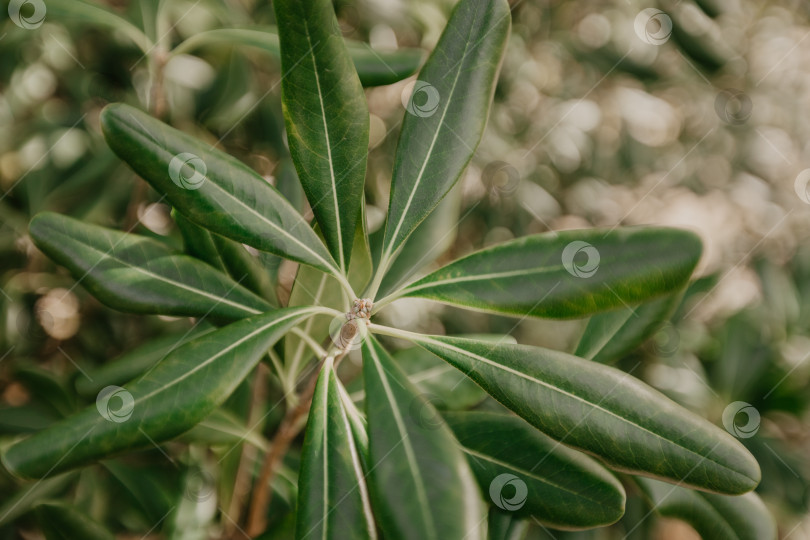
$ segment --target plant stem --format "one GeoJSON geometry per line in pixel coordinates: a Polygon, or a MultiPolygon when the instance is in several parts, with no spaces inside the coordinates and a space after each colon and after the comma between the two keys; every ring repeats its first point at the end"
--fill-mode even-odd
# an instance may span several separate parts
{"type": "Polygon", "coordinates": [[[311,375],[301,396],[298,405],[288,409],[276,433],[271,442],[270,451],[266,454],[261,471],[253,492],[246,528],[246,533],[253,538],[263,533],[267,526],[266,514],[272,495],[271,485],[274,479],[278,467],[281,463],[290,445],[301,430],[300,420],[309,410],[323,359],[311,375]]]}

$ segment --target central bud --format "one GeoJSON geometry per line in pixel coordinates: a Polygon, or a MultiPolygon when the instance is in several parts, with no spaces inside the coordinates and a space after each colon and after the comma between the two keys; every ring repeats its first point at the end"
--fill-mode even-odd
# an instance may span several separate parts
{"type": "Polygon", "coordinates": [[[346,317],[349,321],[360,318],[368,320],[373,307],[373,300],[366,298],[368,299],[354,299],[352,310],[346,313],[346,317]]]}

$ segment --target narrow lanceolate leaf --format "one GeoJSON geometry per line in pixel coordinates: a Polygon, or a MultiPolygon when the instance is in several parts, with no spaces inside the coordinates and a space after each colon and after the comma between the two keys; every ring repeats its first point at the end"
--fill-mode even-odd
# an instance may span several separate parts
{"type": "Polygon", "coordinates": [[[160,193],[183,215],[198,225],[238,242],[327,271],[334,270],[335,264],[325,247],[303,218],[275,188],[247,166],[236,159],[127,105],[115,104],[106,107],[101,113],[101,124],[107,143],[116,154],[160,193]]]}
{"type": "Polygon", "coordinates": [[[625,493],[619,481],[598,462],[547,437],[516,416],[481,412],[457,412],[444,415],[469,461],[483,492],[489,494],[492,505],[522,517],[528,517],[557,528],[582,529],[608,525],[618,520],[624,513],[625,493]]]}
{"type": "Polygon", "coordinates": [[[440,418],[432,406],[409,382],[388,354],[372,336],[363,343],[363,368],[366,391],[366,409],[368,422],[370,473],[370,487],[376,516],[385,537],[390,539],[439,540],[453,538],[482,539],[485,535],[485,514],[472,472],[446,424],[442,421],[424,422],[423,418],[440,418]]]}
{"type": "Polygon", "coordinates": [[[276,293],[269,274],[259,261],[248,252],[243,245],[217,234],[211,232],[190,221],[181,214],[173,210],[172,215],[183,237],[185,250],[190,255],[205,261],[216,268],[225,272],[247,288],[270,302],[274,307],[278,307],[276,293]]]}
{"type": "Polygon", "coordinates": [[[174,253],[162,243],[142,236],[84,223],[66,216],[52,213],[41,213],[34,217],[28,229],[34,242],[48,257],[69,269],[73,277],[102,302],[115,309],[135,313],[203,317],[207,316],[215,320],[233,321],[272,309],[268,303],[212,267],[191,257],[174,253]]]}
{"type": "Polygon", "coordinates": [[[331,0],[275,0],[274,5],[279,27],[282,67],[282,101],[290,151],[303,187],[331,253],[342,271],[347,271],[356,225],[360,217],[369,141],[369,114],[363,90],[340,32],[331,0]]]}
{"type": "Polygon", "coordinates": [[[694,234],[676,229],[650,228],[628,228],[611,231],[568,231],[528,236],[479,251],[445,266],[412,284],[396,295],[423,297],[476,310],[520,316],[559,318],[579,317],[613,308],[623,307],[678,290],[686,283],[700,257],[702,244],[694,234]]]}
{"type": "Polygon", "coordinates": [[[615,469],[666,480],[701,489],[729,494],[742,494],[756,487],[760,479],[759,465],[745,447],[723,430],[685,409],[630,375],[619,370],[563,353],[535,347],[518,345],[494,345],[474,340],[436,336],[425,336],[407,333],[409,338],[466,373],[496,399],[552,438],[598,457],[615,469]]]}
{"type": "Polygon", "coordinates": [[[681,294],[676,293],[660,297],[635,307],[627,307],[594,315],[589,321],[575,351],[575,356],[603,363],[610,363],[619,359],[636,348],[664,324],[680,302],[681,294]]]}
{"type": "Polygon", "coordinates": [[[501,510],[495,506],[491,506],[488,516],[488,540],[525,540],[529,527],[529,521],[516,516],[512,512],[501,510]]]}
{"type": "MultiPolygon", "coordinates": [[[[375,51],[368,44],[354,41],[346,40],[346,45],[362,85],[366,87],[392,84],[408,77],[418,69],[424,57],[424,52],[420,49],[411,49],[405,48],[394,51],[375,51]]],[[[216,29],[196,34],[185,41],[174,50],[173,54],[186,53],[204,45],[225,43],[259,48],[276,57],[282,56],[276,27],[261,27],[257,29],[240,29],[236,28],[216,29]]]]}
{"type": "Polygon", "coordinates": [[[141,378],[124,388],[110,387],[100,392],[95,404],[82,412],[13,445],[2,456],[4,464],[9,471],[22,477],[39,478],[101,459],[123,451],[164,441],[188,430],[206,417],[227,398],[256,365],[267,350],[290,328],[315,312],[316,308],[289,308],[245,319],[189,342],[174,351],[141,378]]]}
{"type": "Polygon", "coordinates": [[[85,376],[77,378],[75,382],[76,391],[83,396],[93,396],[107,386],[114,385],[123,385],[141,375],[154,365],[159,362],[175,349],[187,342],[213,331],[215,327],[201,322],[192,328],[182,332],[154,338],[105,363],[85,376]]]}
{"type": "Polygon", "coordinates": [[[462,0],[457,5],[435,49],[420,72],[407,107],[396,154],[382,260],[384,265],[416,227],[437,205],[459,178],[480,142],[484,129],[511,23],[509,6],[506,0],[481,1],[477,0],[462,0]]]}
{"type": "Polygon", "coordinates": [[[80,538],[84,540],[115,540],[115,536],[108,530],[77,508],[63,504],[48,503],[37,506],[36,511],[39,524],[47,540],[71,540],[80,538]]]}
{"type": "Polygon", "coordinates": [[[360,456],[352,434],[351,424],[341,399],[340,390],[331,359],[325,362],[316,385],[305,436],[300,469],[296,539],[368,539],[377,537],[360,456]]]}
{"type": "Polygon", "coordinates": [[[680,519],[690,524],[704,539],[721,540],[775,540],[777,536],[777,528],[774,519],[760,498],[754,492],[739,496],[727,496],[694,491],[644,478],[635,478],[636,481],[652,504],[656,513],[663,516],[680,519]]]}

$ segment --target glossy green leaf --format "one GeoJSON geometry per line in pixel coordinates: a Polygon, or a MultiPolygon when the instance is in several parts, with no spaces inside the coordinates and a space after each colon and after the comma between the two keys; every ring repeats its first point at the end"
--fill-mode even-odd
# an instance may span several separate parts
{"type": "Polygon", "coordinates": [[[483,491],[489,494],[492,505],[522,517],[531,517],[540,522],[557,528],[582,529],[608,525],[618,520],[624,514],[625,494],[619,481],[598,462],[549,438],[516,416],[479,412],[445,413],[445,418],[452,429],[474,472],[483,491]]]}
{"type": "Polygon", "coordinates": [[[377,538],[374,520],[371,510],[368,491],[359,453],[353,437],[351,425],[341,399],[339,387],[331,359],[327,359],[322,368],[314,393],[305,435],[299,479],[299,490],[296,538],[347,539],[366,539],[377,538]]]}
{"type": "MultiPolygon", "coordinates": [[[[366,409],[369,439],[369,458],[374,467],[369,472],[369,483],[375,514],[385,537],[389,539],[439,540],[451,538],[482,539],[485,534],[485,514],[472,472],[446,424],[442,422],[423,423],[423,411],[433,408],[410,383],[388,354],[373,337],[369,336],[363,343],[363,368],[366,391],[366,409]]],[[[434,409],[428,416],[438,418],[434,409]]]]}
{"type": "Polygon", "coordinates": [[[115,104],[106,106],[101,115],[102,129],[108,144],[116,154],[160,193],[181,213],[191,221],[211,231],[241,243],[327,271],[334,270],[335,264],[325,247],[302,216],[269,183],[240,161],[187,134],[175,129],[128,105],[115,104]]]}
{"type": "Polygon", "coordinates": [[[381,266],[385,270],[392,256],[418,225],[437,205],[457,181],[471,158],[482,137],[511,23],[510,7],[505,0],[482,2],[475,0],[462,0],[457,4],[435,49],[420,72],[407,107],[395,159],[389,208],[381,266]]]}
{"type": "Polygon", "coordinates": [[[209,231],[193,223],[180,214],[173,210],[172,215],[183,237],[185,250],[189,254],[206,262],[218,269],[224,271],[246,288],[254,292],[269,302],[273,307],[278,307],[278,302],[272,281],[268,273],[259,261],[248,252],[243,245],[209,231]]]}
{"type": "Polygon", "coordinates": [[[236,320],[272,309],[269,304],[225,275],[196,259],[175,253],[158,241],[138,235],[88,224],[60,214],[40,213],[31,220],[29,230],[35,244],[54,261],[68,268],[75,279],[104,304],[122,311],[144,314],[158,314],[201,317],[209,316],[214,320],[236,320]]]}
{"type": "Polygon", "coordinates": [[[288,308],[242,320],[192,341],[175,350],[145,375],[125,388],[113,387],[110,393],[100,393],[95,404],[82,412],[11,446],[1,455],[6,468],[18,476],[37,478],[86,464],[119,452],[167,440],[186,431],[202,420],[221,404],[256,365],[265,353],[286,331],[306,317],[316,312],[316,308],[288,308]]]}
{"type": "Polygon", "coordinates": [[[384,296],[396,291],[408,283],[409,279],[415,274],[424,275],[427,267],[435,261],[452,246],[457,236],[461,204],[461,186],[457,184],[439,204],[434,211],[430,214],[417,226],[396,255],[387,271],[380,287],[379,296],[384,296]]]}
{"type": "Polygon", "coordinates": [[[476,310],[520,316],[559,318],[578,317],[651,299],[680,289],[688,280],[700,257],[702,244],[695,234],[681,230],[657,228],[627,228],[610,231],[591,230],[557,232],[528,236],[481,250],[449,264],[408,286],[395,296],[423,297],[476,310]]]}
{"type": "Polygon", "coordinates": [[[36,510],[40,526],[45,535],[46,540],[73,540],[77,539],[88,540],[114,540],[114,535],[108,530],[78,509],[64,504],[47,503],[38,506],[36,510]]]}
{"type": "Polygon", "coordinates": [[[645,478],[634,479],[652,504],[655,512],[662,516],[680,519],[690,524],[701,536],[704,540],[777,540],[777,528],[773,517],[756,493],[749,493],[739,496],[728,496],[695,491],[645,478]]]}
{"type": "MultiPolygon", "coordinates": [[[[435,408],[455,410],[472,407],[484,400],[487,394],[471,380],[452,366],[442,360],[431,353],[419,347],[412,347],[397,352],[393,354],[394,359],[409,380],[418,390],[435,408]]],[[[352,398],[356,403],[362,401],[365,397],[365,392],[362,388],[362,381],[359,377],[355,382],[359,383],[356,390],[351,393],[352,398]]],[[[423,420],[430,422],[430,417],[423,420]]]]}
{"type": "Polygon", "coordinates": [[[627,307],[594,315],[589,321],[575,351],[576,356],[602,363],[611,363],[635,349],[662,326],[669,318],[681,300],[681,295],[677,293],[663,296],[634,307],[627,307]]]}
{"type": "Polygon", "coordinates": [[[596,456],[615,469],[677,482],[687,486],[728,494],[742,494],[756,487],[760,479],[759,466],[751,454],[735,439],[723,430],[685,409],[630,375],[614,368],[555,351],[523,345],[494,345],[474,340],[406,333],[395,330],[394,335],[405,336],[460,369],[496,399],[552,438],[596,456]]]}
{"type": "Polygon", "coordinates": [[[159,362],[175,349],[187,342],[197,338],[214,330],[211,326],[201,323],[189,330],[175,334],[154,338],[89,372],[89,377],[80,377],[76,379],[75,386],[80,395],[87,396],[94,396],[105,387],[111,385],[122,385],[141,375],[154,365],[159,362]]]}
{"type": "Polygon", "coordinates": [[[500,510],[497,507],[491,506],[488,516],[488,540],[524,540],[528,532],[529,524],[528,520],[523,520],[516,516],[512,512],[500,510]]]}
{"type": "Polygon", "coordinates": [[[279,27],[282,68],[282,102],[290,151],[303,187],[326,242],[340,269],[345,272],[348,268],[356,225],[361,216],[369,137],[369,114],[363,90],[341,35],[331,0],[275,0],[273,4],[279,27]]]}
{"type": "MultiPolygon", "coordinates": [[[[405,48],[394,51],[375,51],[368,44],[349,40],[345,40],[349,54],[363,86],[377,86],[391,84],[406,78],[415,72],[422,62],[425,54],[422,50],[405,48]]],[[[186,53],[208,44],[219,44],[224,43],[255,47],[263,50],[276,57],[281,57],[281,49],[276,27],[260,27],[252,29],[216,29],[202,32],[191,37],[177,47],[172,54],[186,53]]]]}

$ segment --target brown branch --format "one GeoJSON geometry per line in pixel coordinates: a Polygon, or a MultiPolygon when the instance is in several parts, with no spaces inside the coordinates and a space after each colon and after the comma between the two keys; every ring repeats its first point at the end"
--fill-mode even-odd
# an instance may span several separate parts
{"type": "Polygon", "coordinates": [[[300,421],[309,411],[318,377],[323,360],[321,360],[307,382],[306,387],[299,397],[299,401],[296,406],[288,409],[276,433],[271,442],[270,450],[266,455],[259,478],[255,486],[251,502],[246,529],[247,533],[252,539],[264,532],[267,524],[266,513],[272,497],[271,485],[275,477],[277,470],[288,450],[290,445],[305,425],[300,421]]]}
{"type": "MultiPolygon", "coordinates": [[[[298,404],[287,411],[271,443],[271,448],[265,458],[258,482],[255,487],[246,528],[247,533],[252,539],[263,533],[266,528],[266,519],[267,511],[272,495],[271,485],[279,466],[291,443],[303,428],[305,424],[302,420],[309,412],[318,377],[325,359],[321,359],[307,382],[304,390],[300,395],[298,404]]],[[[335,365],[349,353],[350,345],[339,351],[334,360],[335,365]]]]}

